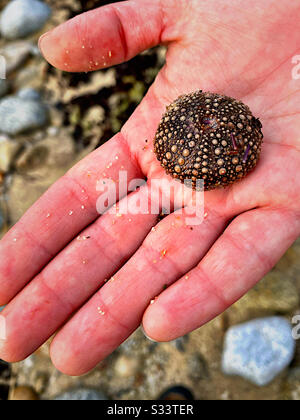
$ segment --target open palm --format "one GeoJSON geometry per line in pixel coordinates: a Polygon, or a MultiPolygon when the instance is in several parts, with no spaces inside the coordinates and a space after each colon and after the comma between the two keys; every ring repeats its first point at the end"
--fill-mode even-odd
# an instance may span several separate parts
{"type": "MultiPolygon", "coordinates": [[[[119,63],[152,46],[163,43],[168,46],[166,63],[147,95],[120,133],[73,168],[34,205],[0,243],[0,304],[8,304],[0,318],[0,357],[9,361],[17,361],[29,355],[62,326],[51,345],[51,357],[57,368],[67,374],[78,375],[88,371],[109,354],[143,322],[145,333],[157,341],[167,341],[179,337],[209,321],[237,300],[270,270],[300,233],[300,181],[297,175],[300,167],[300,80],[292,76],[292,58],[300,53],[300,34],[298,30],[300,7],[298,2],[271,0],[264,8],[260,0],[252,0],[245,6],[243,1],[157,0],[133,0],[103,7],[78,17],[62,25],[42,38],[39,46],[51,64],[68,71],[89,71],[119,63]],[[200,89],[216,92],[235,97],[246,103],[263,124],[264,144],[260,164],[247,178],[231,187],[205,193],[205,220],[192,228],[185,223],[186,212],[174,212],[159,222],[156,214],[120,214],[111,210],[99,217],[96,206],[101,181],[108,178],[118,182],[119,170],[127,171],[128,181],[138,178],[149,180],[167,178],[152,150],[155,131],[166,106],[178,96],[200,89]]],[[[129,203],[147,200],[147,187],[138,190],[118,198],[129,203]]]]}

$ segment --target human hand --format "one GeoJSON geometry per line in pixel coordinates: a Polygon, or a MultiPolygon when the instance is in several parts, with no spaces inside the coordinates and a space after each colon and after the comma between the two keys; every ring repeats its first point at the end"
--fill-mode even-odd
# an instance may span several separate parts
{"type": "MultiPolygon", "coordinates": [[[[70,71],[87,71],[117,64],[152,46],[163,43],[168,46],[166,64],[137,110],[117,135],[73,168],[44,195],[11,230],[0,243],[0,306],[9,303],[1,314],[0,327],[0,357],[8,361],[19,361],[33,352],[63,325],[51,344],[51,357],[56,367],[66,374],[79,375],[88,371],[109,354],[142,323],[146,334],[157,341],[169,341],[185,334],[211,320],[243,295],[271,269],[300,233],[300,182],[297,176],[300,168],[300,96],[299,81],[292,78],[292,57],[299,53],[300,37],[298,29],[300,6],[297,2],[271,0],[265,8],[259,0],[252,0],[246,9],[243,0],[203,2],[199,0],[133,0],[103,7],[80,16],[60,26],[42,38],[40,45],[45,57],[56,67],[70,71]],[[205,193],[205,221],[192,229],[185,224],[186,212],[170,214],[157,224],[157,214],[128,214],[122,216],[109,211],[100,217],[95,207],[99,193],[95,186],[107,178],[118,180],[120,170],[127,171],[128,181],[139,178],[150,180],[167,178],[152,150],[152,140],[165,107],[180,95],[199,89],[216,92],[241,99],[263,121],[264,143],[261,159],[256,169],[246,178],[230,187],[205,193]]],[[[118,199],[130,202],[147,200],[147,187],[143,187],[118,199]]]]}

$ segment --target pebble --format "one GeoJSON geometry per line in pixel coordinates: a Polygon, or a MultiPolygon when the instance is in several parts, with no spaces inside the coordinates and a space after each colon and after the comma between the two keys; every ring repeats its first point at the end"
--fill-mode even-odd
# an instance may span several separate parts
{"type": "Polygon", "coordinates": [[[210,377],[209,368],[206,360],[203,355],[198,352],[189,356],[187,363],[189,376],[191,379],[198,382],[204,380],[208,380],[210,377]]]}
{"type": "Polygon", "coordinates": [[[3,99],[0,102],[0,131],[6,134],[14,135],[41,127],[45,125],[48,118],[47,107],[38,101],[26,100],[16,97],[11,96],[3,99]]]}
{"type": "Polygon", "coordinates": [[[52,137],[54,137],[58,136],[59,132],[59,127],[54,126],[50,126],[49,128],[48,126],[47,133],[48,135],[52,137]]]}
{"type": "Polygon", "coordinates": [[[5,59],[6,69],[6,75],[10,74],[21,66],[25,61],[28,57],[34,54],[33,49],[33,44],[27,41],[16,41],[18,42],[13,42],[6,45],[0,49],[0,55],[5,59]]]}
{"type": "Polygon", "coordinates": [[[21,401],[30,400],[39,400],[39,398],[37,394],[32,388],[25,386],[21,386],[14,388],[9,398],[9,400],[17,400],[21,401]]]}
{"type": "Polygon", "coordinates": [[[7,39],[16,39],[25,37],[40,30],[44,25],[51,15],[51,11],[50,7],[41,1],[35,0],[13,0],[3,10],[0,20],[0,30],[3,37],[7,39]]]}
{"type": "Polygon", "coordinates": [[[12,140],[8,137],[4,135],[0,135],[0,171],[4,173],[8,172],[11,166],[13,159],[20,148],[21,144],[17,142],[12,140]]]}
{"type": "Polygon", "coordinates": [[[0,79],[0,97],[2,97],[6,95],[9,90],[9,82],[5,79],[0,79]]]}
{"type": "Polygon", "coordinates": [[[189,336],[187,334],[186,336],[180,337],[172,341],[171,342],[171,343],[178,351],[183,352],[185,351],[186,344],[187,344],[189,340],[189,336]]]}
{"type": "Polygon", "coordinates": [[[35,89],[29,87],[25,87],[25,88],[20,89],[17,94],[17,98],[18,97],[25,100],[29,100],[40,101],[41,99],[40,93],[35,89]]]}
{"type": "Polygon", "coordinates": [[[226,334],[222,363],[222,369],[224,373],[231,375],[238,375],[260,386],[264,386],[268,384],[282,371],[290,364],[293,359],[295,351],[295,342],[292,336],[292,328],[289,322],[285,318],[279,317],[270,317],[266,318],[256,319],[246,323],[231,327],[226,334]]]}
{"type": "Polygon", "coordinates": [[[71,390],[57,396],[54,400],[66,400],[64,401],[69,400],[76,401],[74,400],[85,401],[105,400],[109,400],[108,399],[105,394],[100,391],[92,389],[86,388],[79,388],[77,389],[71,390]]]}
{"type": "Polygon", "coordinates": [[[39,372],[36,376],[36,378],[34,384],[36,392],[41,395],[45,390],[49,381],[49,376],[44,372],[39,372]]]}
{"type": "Polygon", "coordinates": [[[132,376],[136,374],[138,369],[139,364],[137,359],[135,359],[122,355],[117,360],[115,364],[115,373],[120,377],[127,378],[132,376]]]}

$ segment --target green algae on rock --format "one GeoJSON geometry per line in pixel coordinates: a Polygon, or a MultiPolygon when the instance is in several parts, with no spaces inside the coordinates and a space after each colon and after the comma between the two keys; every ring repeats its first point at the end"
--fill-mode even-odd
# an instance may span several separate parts
{"type": "Polygon", "coordinates": [[[161,120],[154,141],[154,152],[167,173],[174,178],[186,183],[197,190],[197,180],[204,179],[204,190],[211,190],[220,187],[225,187],[243,178],[256,167],[260,155],[263,136],[259,119],[253,116],[248,106],[237,100],[223,95],[207,92],[199,91],[181,96],[167,107],[166,111],[161,120]]]}

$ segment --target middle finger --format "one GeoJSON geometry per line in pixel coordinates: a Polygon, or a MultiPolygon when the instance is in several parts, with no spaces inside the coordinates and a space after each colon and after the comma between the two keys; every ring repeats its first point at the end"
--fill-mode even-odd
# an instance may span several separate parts
{"type": "Polygon", "coordinates": [[[149,234],[143,244],[122,269],[106,284],[91,299],[64,327],[55,338],[51,347],[51,355],[53,362],[59,370],[70,375],[82,375],[91,369],[124,341],[140,324],[144,312],[151,300],[155,298],[163,289],[175,281],[197,264],[206,253],[212,244],[225,228],[228,217],[208,210],[208,216],[201,225],[192,227],[187,225],[185,212],[181,215],[176,212],[162,220],[149,234]]]}
{"type": "MultiPolygon", "coordinates": [[[[119,214],[117,208],[113,208],[101,217],[92,225],[83,232],[64,250],[29,284],[10,302],[1,314],[5,320],[6,332],[6,341],[0,340],[0,356],[7,361],[15,362],[23,359],[33,352],[51,336],[70,316],[81,305],[111,276],[113,275],[136,250],[151,228],[156,223],[157,215],[153,214],[119,214]]],[[[130,208],[130,203],[137,199],[146,200],[147,192],[147,187],[143,187],[122,200],[118,205],[130,208]]]]}

